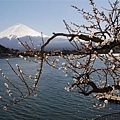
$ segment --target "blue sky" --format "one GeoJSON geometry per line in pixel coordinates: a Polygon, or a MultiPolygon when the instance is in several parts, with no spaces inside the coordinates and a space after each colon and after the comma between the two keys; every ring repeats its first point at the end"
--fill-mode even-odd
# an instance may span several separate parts
{"type": "MultiPolygon", "coordinates": [[[[52,35],[53,32],[66,32],[65,27],[63,23],[63,19],[67,21],[68,23],[73,22],[80,23],[78,24],[83,24],[84,22],[84,20],[82,20],[80,15],[76,10],[71,7],[71,5],[75,5],[79,7],[80,8],[84,8],[88,11],[90,11],[90,9],[89,0],[0,0],[0,32],[14,25],[21,23],[26,25],[30,27],[39,32],[43,32],[43,33],[48,35],[52,35]]],[[[95,0],[99,7],[100,6],[104,6],[104,7],[108,6],[108,0],[95,0]]],[[[115,0],[110,0],[113,1],[115,0]]]]}

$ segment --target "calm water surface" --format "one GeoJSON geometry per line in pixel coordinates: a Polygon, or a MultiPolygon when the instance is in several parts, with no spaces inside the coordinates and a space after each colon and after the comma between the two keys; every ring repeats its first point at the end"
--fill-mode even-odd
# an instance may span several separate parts
{"type": "MultiPolygon", "coordinates": [[[[111,103],[105,108],[100,109],[96,108],[93,107],[92,104],[95,100],[92,96],[86,97],[77,93],[70,93],[65,91],[64,88],[67,84],[68,81],[69,83],[69,78],[65,77],[64,74],[63,75],[61,71],[58,71],[46,65],[44,67],[44,73],[40,81],[37,89],[36,92],[38,95],[37,97],[31,96],[29,99],[25,100],[18,104],[7,109],[9,110],[5,111],[2,109],[3,105],[1,101],[0,106],[0,120],[77,120],[90,119],[105,115],[107,114],[119,112],[120,110],[120,105],[118,104],[111,103]]],[[[34,65],[30,63],[27,63],[22,60],[18,58],[10,58],[9,61],[15,66],[16,62],[22,65],[23,67],[31,72],[34,72],[34,69],[32,69],[34,65]]],[[[12,79],[18,79],[13,77],[15,77],[10,70],[10,69],[7,64],[5,59],[0,59],[0,68],[12,79]]],[[[0,95],[5,96],[7,95],[2,92],[5,88],[3,88],[4,81],[2,77],[0,75],[0,95]]]]}

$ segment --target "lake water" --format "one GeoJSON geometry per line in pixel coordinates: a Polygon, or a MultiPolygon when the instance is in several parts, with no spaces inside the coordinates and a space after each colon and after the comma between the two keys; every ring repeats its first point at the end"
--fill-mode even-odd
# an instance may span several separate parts
{"type": "MultiPolygon", "coordinates": [[[[92,106],[92,103],[96,100],[91,96],[86,97],[78,93],[67,92],[63,89],[67,84],[68,81],[69,83],[69,79],[62,74],[62,72],[54,69],[46,65],[44,67],[44,74],[43,74],[41,79],[39,82],[36,92],[38,95],[37,97],[31,96],[30,98],[23,101],[16,105],[9,108],[6,111],[2,109],[3,107],[2,101],[0,104],[0,120],[75,120],[90,119],[109,114],[119,112],[120,110],[120,105],[118,104],[110,103],[104,108],[99,109],[92,106]]],[[[22,65],[26,69],[32,72],[33,71],[34,72],[32,64],[30,62],[29,64],[18,58],[10,58],[9,61],[15,66],[16,62],[22,65]]],[[[0,59],[0,68],[13,79],[15,79],[13,74],[7,64],[5,59],[0,59]]],[[[0,74],[0,95],[5,96],[6,94],[7,93],[3,93],[4,88],[3,87],[4,81],[0,74]]]]}

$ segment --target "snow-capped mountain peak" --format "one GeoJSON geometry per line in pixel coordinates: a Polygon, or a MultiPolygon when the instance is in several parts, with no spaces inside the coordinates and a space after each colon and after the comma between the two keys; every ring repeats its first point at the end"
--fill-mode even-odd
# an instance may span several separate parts
{"type": "MultiPolygon", "coordinates": [[[[21,51],[25,51],[27,50],[23,47],[25,46],[20,45],[18,40],[15,38],[20,38],[20,41],[24,42],[23,43],[27,42],[31,48],[32,49],[34,49],[29,38],[30,37],[34,46],[37,50],[40,50],[40,48],[43,43],[43,41],[42,41],[43,39],[45,43],[48,40],[49,36],[43,35],[44,38],[42,39],[41,37],[41,33],[38,32],[30,28],[25,25],[21,24],[17,24],[19,25],[15,25],[11,27],[0,33],[0,45],[1,45],[7,48],[16,49],[21,51]]],[[[62,38],[55,38],[55,40],[51,41],[50,44],[45,47],[45,50],[51,51],[54,50],[61,50],[65,49],[69,50],[74,49],[73,47],[67,39],[60,37],[62,38]]]]}
{"type": "MultiPolygon", "coordinates": [[[[7,29],[0,33],[0,38],[5,38],[6,37],[10,39],[15,38],[19,38],[23,37],[28,36],[36,37],[41,36],[41,33],[38,32],[34,30],[23,24],[19,24],[15,25],[7,29]]],[[[43,35],[43,37],[47,37],[47,35],[43,35]]]]}

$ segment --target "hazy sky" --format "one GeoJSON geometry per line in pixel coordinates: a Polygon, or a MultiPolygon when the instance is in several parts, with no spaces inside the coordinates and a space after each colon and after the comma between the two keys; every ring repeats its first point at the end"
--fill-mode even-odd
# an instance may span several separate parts
{"type": "MultiPolygon", "coordinates": [[[[43,32],[43,33],[48,35],[52,35],[53,32],[66,32],[65,27],[63,23],[63,19],[67,21],[68,23],[73,22],[80,23],[84,23],[84,22],[81,18],[80,14],[74,9],[70,6],[73,5],[75,5],[80,8],[84,8],[88,11],[90,11],[90,9],[89,0],[0,0],[0,32],[14,25],[21,23],[26,25],[29,27],[30,27],[39,32],[43,32]]],[[[99,7],[100,6],[108,7],[108,0],[95,0],[99,7]]],[[[113,1],[115,0],[110,0],[113,1]]]]}

